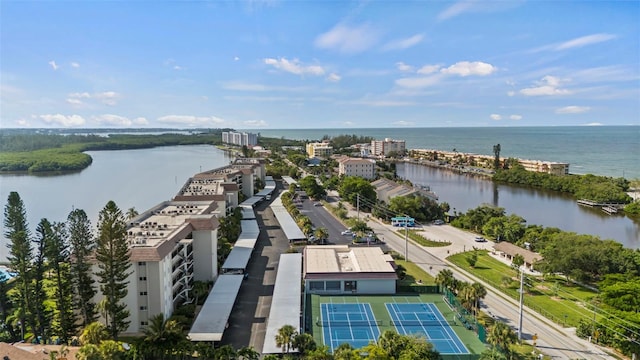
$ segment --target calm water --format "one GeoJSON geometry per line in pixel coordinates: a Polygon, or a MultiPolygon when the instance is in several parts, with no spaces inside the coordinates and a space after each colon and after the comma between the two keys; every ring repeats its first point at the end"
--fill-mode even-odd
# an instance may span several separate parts
{"type": "Polygon", "coordinates": [[[570,163],[570,173],[581,174],[589,173],[599,175],[640,179],[640,126],[600,126],[588,127],[581,127],[513,127],[479,128],[395,128],[373,129],[330,129],[286,130],[252,130],[268,137],[282,137],[292,139],[321,139],[324,135],[335,136],[345,134],[364,136],[371,136],[377,139],[391,138],[405,140],[408,149],[433,149],[450,151],[454,149],[460,152],[493,155],[493,144],[501,144],[501,156],[570,163]]]}
{"type": "MultiPolygon", "coordinates": [[[[0,196],[3,210],[10,191],[17,191],[25,204],[30,228],[33,232],[41,218],[45,217],[51,221],[65,221],[68,214],[74,208],[80,208],[86,211],[95,227],[99,212],[109,200],[113,200],[123,212],[132,207],[141,212],[163,201],[170,200],[189,177],[198,172],[223,166],[232,160],[227,154],[212,146],[200,145],[198,146],[180,146],[133,150],[87,152],[93,157],[93,164],[81,172],[67,175],[55,176],[0,175],[0,196]]],[[[2,235],[2,244],[0,244],[0,259],[5,259],[7,249],[2,235]]],[[[4,211],[2,211],[0,225],[4,235],[4,211]]]]}
{"type": "Polygon", "coordinates": [[[640,224],[620,215],[616,216],[608,215],[598,209],[578,206],[573,198],[557,193],[527,188],[496,184],[486,179],[464,175],[420,165],[408,164],[398,164],[397,170],[398,176],[410,180],[415,184],[428,185],[439,196],[439,200],[448,202],[452,208],[460,212],[465,212],[482,204],[488,204],[505,208],[507,214],[516,214],[526,219],[528,224],[534,224],[557,228],[582,234],[589,234],[596,235],[603,239],[613,239],[630,248],[640,248],[640,224]]]}

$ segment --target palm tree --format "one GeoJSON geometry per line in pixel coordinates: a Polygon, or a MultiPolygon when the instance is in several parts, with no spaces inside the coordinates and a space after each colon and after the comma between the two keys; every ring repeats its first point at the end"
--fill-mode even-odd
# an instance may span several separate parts
{"type": "Polygon", "coordinates": [[[474,282],[471,286],[471,287],[473,291],[474,305],[476,316],[479,310],[480,300],[485,298],[487,294],[487,290],[486,289],[482,284],[478,282],[474,282]]]}
{"type": "Polygon", "coordinates": [[[279,329],[277,334],[275,338],[276,342],[276,346],[281,347],[283,352],[284,353],[288,353],[291,347],[294,338],[297,334],[295,327],[291,325],[285,325],[279,329]]]}
{"type": "Polygon", "coordinates": [[[243,347],[237,351],[238,359],[241,360],[258,360],[260,357],[260,353],[256,351],[253,347],[243,347]]]}
{"type": "Polygon", "coordinates": [[[305,355],[317,349],[317,345],[314,339],[310,334],[306,333],[301,333],[303,334],[298,334],[293,338],[292,347],[298,349],[300,354],[305,355]]]}
{"type": "Polygon", "coordinates": [[[328,237],[329,235],[328,231],[326,228],[322,228],[322,227],[315,230],[314,235],[318,241],[319,240],[322,243],[324,243],[328,237]]]}
{"type": "Polygon", "coordinates": [[[505,323],[500,321],[496,321],[489,331],[487,338],[487,342],[501,350],[502,352],[507,353],[509,352],[509,346],[517,342],[517,336],[513,329],[505,323]]]}
{"type": "Polygon", "coordinates": [[[164,318],[164,314],[160,313],[150,319],[149,326],[143,331],[144,335],[144,342],[148,345],[152,352],[156,354],[160,359],[164,359],[166,353],[178,347],[182,341],[186,341],[186,338],[179,323],[174,320],[164,318]]]}
{"type": "Polygon", "coordinates": [[[452,287],[454,280],[453,273],[451,270],[447,269],[442,269],[437,275],[435,280],[438,285],[447,289],[452,289],[452,287]]]}
{"type": "Polygon", "coordinates": [[[102,323],[98,322],[93,322],[86,326],[80,336],[80,342],[84,345],[91,344],[95,345],[99,345],[102,341],[108,339],[109,335],[106,328],[102,323]]]}
{"type": "Polygon", "coordinates": [[[134,208],[136,207],[132,207],[128,209],[126,214],[127,220],[130,220],[134,218],[139,215],[138,211],[134,208]]]}
{"type": "Polygon", "coordinates": [[[214,359],[219,360],[232,360],[236,359],[237,355],[237,353],[232,346],[227,344],[220,347],[216,349],[214,359]]]}

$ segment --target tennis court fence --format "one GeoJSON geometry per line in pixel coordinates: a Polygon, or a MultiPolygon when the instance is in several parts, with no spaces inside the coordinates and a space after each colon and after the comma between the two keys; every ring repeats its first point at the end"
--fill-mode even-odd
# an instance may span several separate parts
{"type": "MultiPolygon", "coordinates": [[[[322,327],[352,327],[382,326],[387,325],[385,321],[381,320],[326,320],[324,321],[317,321],[315,325],[322,327]]],[[[449,323],[445,320],[390,320],[388,325],[410,327],[411,326],[440,326],[449,325],[449,323]]]]}

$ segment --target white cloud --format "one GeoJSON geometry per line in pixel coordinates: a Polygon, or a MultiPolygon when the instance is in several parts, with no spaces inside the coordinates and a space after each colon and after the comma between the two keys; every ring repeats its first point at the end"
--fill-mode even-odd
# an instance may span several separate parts
{"type": "Polygon", "coordinates": [[[515,96],[516,92],[514,91],[509,91],[508,90],[507,95],[511,97],[514,96],[515,96]]]}
{"type": "Polygon", "coordinates": [[[556,115],[557,114],[571,114],[584,113],[590,111],[591,108],[586,106],[567,106],[565,107],[559,108],[555,110],[556,115]]]}
{"type": "Polygon", "coordinates": [[[90,94],[87,92],[83,92],[79,93],[71,93],[67,96],[70,98],[82,99],[83,98],[91,98],[91,94],[90,94]]]}
{"type": "Polygon", "coordinates": [[[592,122],[590,123],[584,124],[584,126],[600,126],[604,125],[604,124],[597,122],[592,122]]]}
{"type": "Polygon", "coordinates": [[[570,40],[555,46],[554,50],[558,51],[575,48],[577,48],[610,40],[617,38],[615,35],[603,33],[598,34],[594,34],[581,37],[570,40]]]}
{"type": "Polygon", "coordinates": [[[59,67],[54,60],[49,61],[48,63],[54,71],[58,69],[59,67]]]}
{"type": "Polygon", "coordinates": [[[362,105],[374,107],[397,107],[412,106],[416,105],[414,102],[406,101],[389,100],[379,99],[368,99],[364,98],[366,99],[352,101],[348,102],[349,104],[362,105]]]}
{"type": "Polygon", "coordinates": [[[463,61],[454,64],[448,67],[441,70],[442,73],[447,74],[458,75],[464,77],[472,75],[484,76],[489,75],[495,72],[497,68],[488,63],[480,62],[473,62],[463,61]]]}
{"type": "Polygon", "coordinates": [[[422,74],[424,75],[434,73],[439,71],[441,67],[440,65],[424,65],[424,66],[420,68],[417,72],[418,74],[422,74]]]}
{"type": "Polygon", "coordinates": [[[352,27],[339,23],[327,32],[319,35],[315,40],[315,46],[324,49],[334,50],[342,53],[353,54],[365,51],[374,45],[377,41],[378,35],[376,29],[367,24],[352,27]]]}
{"type": "Polygon", "coordinates": [[[397,62],[395,65],[398,70],[404,72],[409,72],[413,71],[413,66],[408,65],[402,62],[397,62]]]}
{"type": "Polygon", "coordinates": [[[74,98],[68,98],[67,97],[66,102],[72,105],[82,105],[83,103],[80,99],[74,98]]]}
{"type": "Polygon", "coordinates": [[[137,117],[132,120],[133,124],[138,125],[148,125],[149,123],[147,119],[143,117],[137,117]]]}
{"type": "Polygon", "coordinates": [[[45,114],[36,116],[47,124],[65,127],[79,127],[83,126],[86,122],[84,118],[79,115],[73,115],[51,114],[45,114]]]}
{"type": "Polygon", "coordinates": [[[407,38],[394,40],[384,45],[382,48],[383,51],[398,50],[403,50],[414,46],[420,43],[424,38],[424,34],[417,34],[407,38]]]}
{"type": "Polygon", "coordinates": [[[111,106],[113,106],[117,104],[117,100],[120,98],[120,94],[117,93],[113,91],[109,91],[105,92],[97,93],[93,94],[94,98],[98,99],[104,104],[111,106]]]}
{"type": "Polygon", "coordinates": [[[255,128],[264,127],[268,126],[267,122],[263,120],[247,120],[249,121],[244,121],[243,124],[249,127],[255,128]]]}
{"type": "Polygon", "coordinates": [[[241,81],[231,81],[227,82],[223,82],[222,85],[223,88],[228,90],[243,91],[260,92],[273,91],[296,92],[306,91],[310,89],[306,87],[294,87],[276,86],[272,86],[256,83],[249,83],[241,81]]]}
{"type": "Polygon", "coordinates": [[[237,56],[235,56],[234,59],[234,61],[238,61],[241,59],[237,56]]]}
{"type": "Polygon", "coordinates": [[[407,88],[420,88],[432,86],[440,82],[443,78],[443,76],[439,74],[426,77],[402,78],[395,81],[396,85],[407,88]]]}
{"type": "Polygon", "coordinates": [[[178,71],[183,70],[184,70],[184,68],[178,65],[174,65],[173,68],[173,69],[178,71]]]}
{"type": "Polygon", "coordinates": [[[520,120],[524,117],[521,115],[517,114],[513,114],[508,117],[512,120],[520,120]]]}
{"type": "Polygon", "coordinates": [[[526,96],[547,96],[562,95],[566,95],[572,93],[568,90],[559,88],[560,84],[560,79],[553,76],[547,75],[537,82],[536,83],[537,86],[521,89],[520,93],[526,96]]]}
{"type": "Polygon", "coordinates": [[[414,123],[412,122],[406,121],[400,120],[402,121],[397,121],[392,123],[392,125],[396,126],[407,127],[414,125],[414,123]]]}
{"type": "Polygon", "coordinates": [[[497,121],[502,119],[502,116],[498,114],[491,114],[490,117],[492,120],[496,120],[497,121]]]}
{"type": "Polygon", "coordinates": [[[105,114],[101,115],[95,116],[92,119],[102,125],[121,127],[126,127],[131,126],[133,122],[129,119],[125,117],[117,115],[111,114],[105,114]]]}
{"type": "Polygon", "coordinates": [[[187,115],[169,115],[158,118],[157,121],[164,124],[168,124],[182,126],[199,127],[216,126],[224,121],[223,119],[213,116],[200,116],[202,117],[187,115]]]}
{"type": "Polygon", "coordinates": [[[75,68],[79,68],[80,66],[80,64],[76,62],[72,62],[70,63],[71,67],[75,68]]]}
{"type": "Polygon", "coordinates": [[[470,11],[473,7],[473,1],[460,1],[450,6],[439,14],[438,15],[438,20],[445,20],[449,19],[466,12],[470,11]]]}
{"type": "Polygon", "coordinates": [[[302,65],[298,59],[288,60],[285,58],[276,59],[272,58],[265,58],[264,61],[265,64],[273,66],[277,69],[285,71],[294,74],[299,75],[303,75],[307,74],[311,75],[320,76],[324,74],[325,70],[322,66],[316,65],[307,65],[309,66],[302,65]]]}
{"type": "Polygon", "coordinates": [[[335,73],[332,73],[328,75],[327,80],[328,80],[332,82],[339,82],[341,80],[341,76],[335,73]]]}

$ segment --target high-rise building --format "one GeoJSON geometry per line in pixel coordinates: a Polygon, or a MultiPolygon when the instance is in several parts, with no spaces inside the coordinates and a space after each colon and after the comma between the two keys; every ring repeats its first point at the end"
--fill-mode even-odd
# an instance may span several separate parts
{"type": "Polygon", "coordinates": [[[320,143],[308,143],[306,146],[306,150],[309,158],[320,157],[326,158],[333,154],[333,147],[326,142],[320,143]]]}
{"type": "Polygon", "coordinates": [[[239,132],[222,132],[222,142],[227,144],[231,144],[241,146],[246,146],[251,147],[257,145],[258,139],[258,135],[253,133],[239,132]]]}
{"type": "Polygon", "coordinates": [[[406,144],[405,140],[395,140],[387,138],[383,140],[373,140],[371,143],[371,154],[375,156],[387,156],[391,153],[394,152],[398,154],[404,154],[406,150],[406,144]]]}

